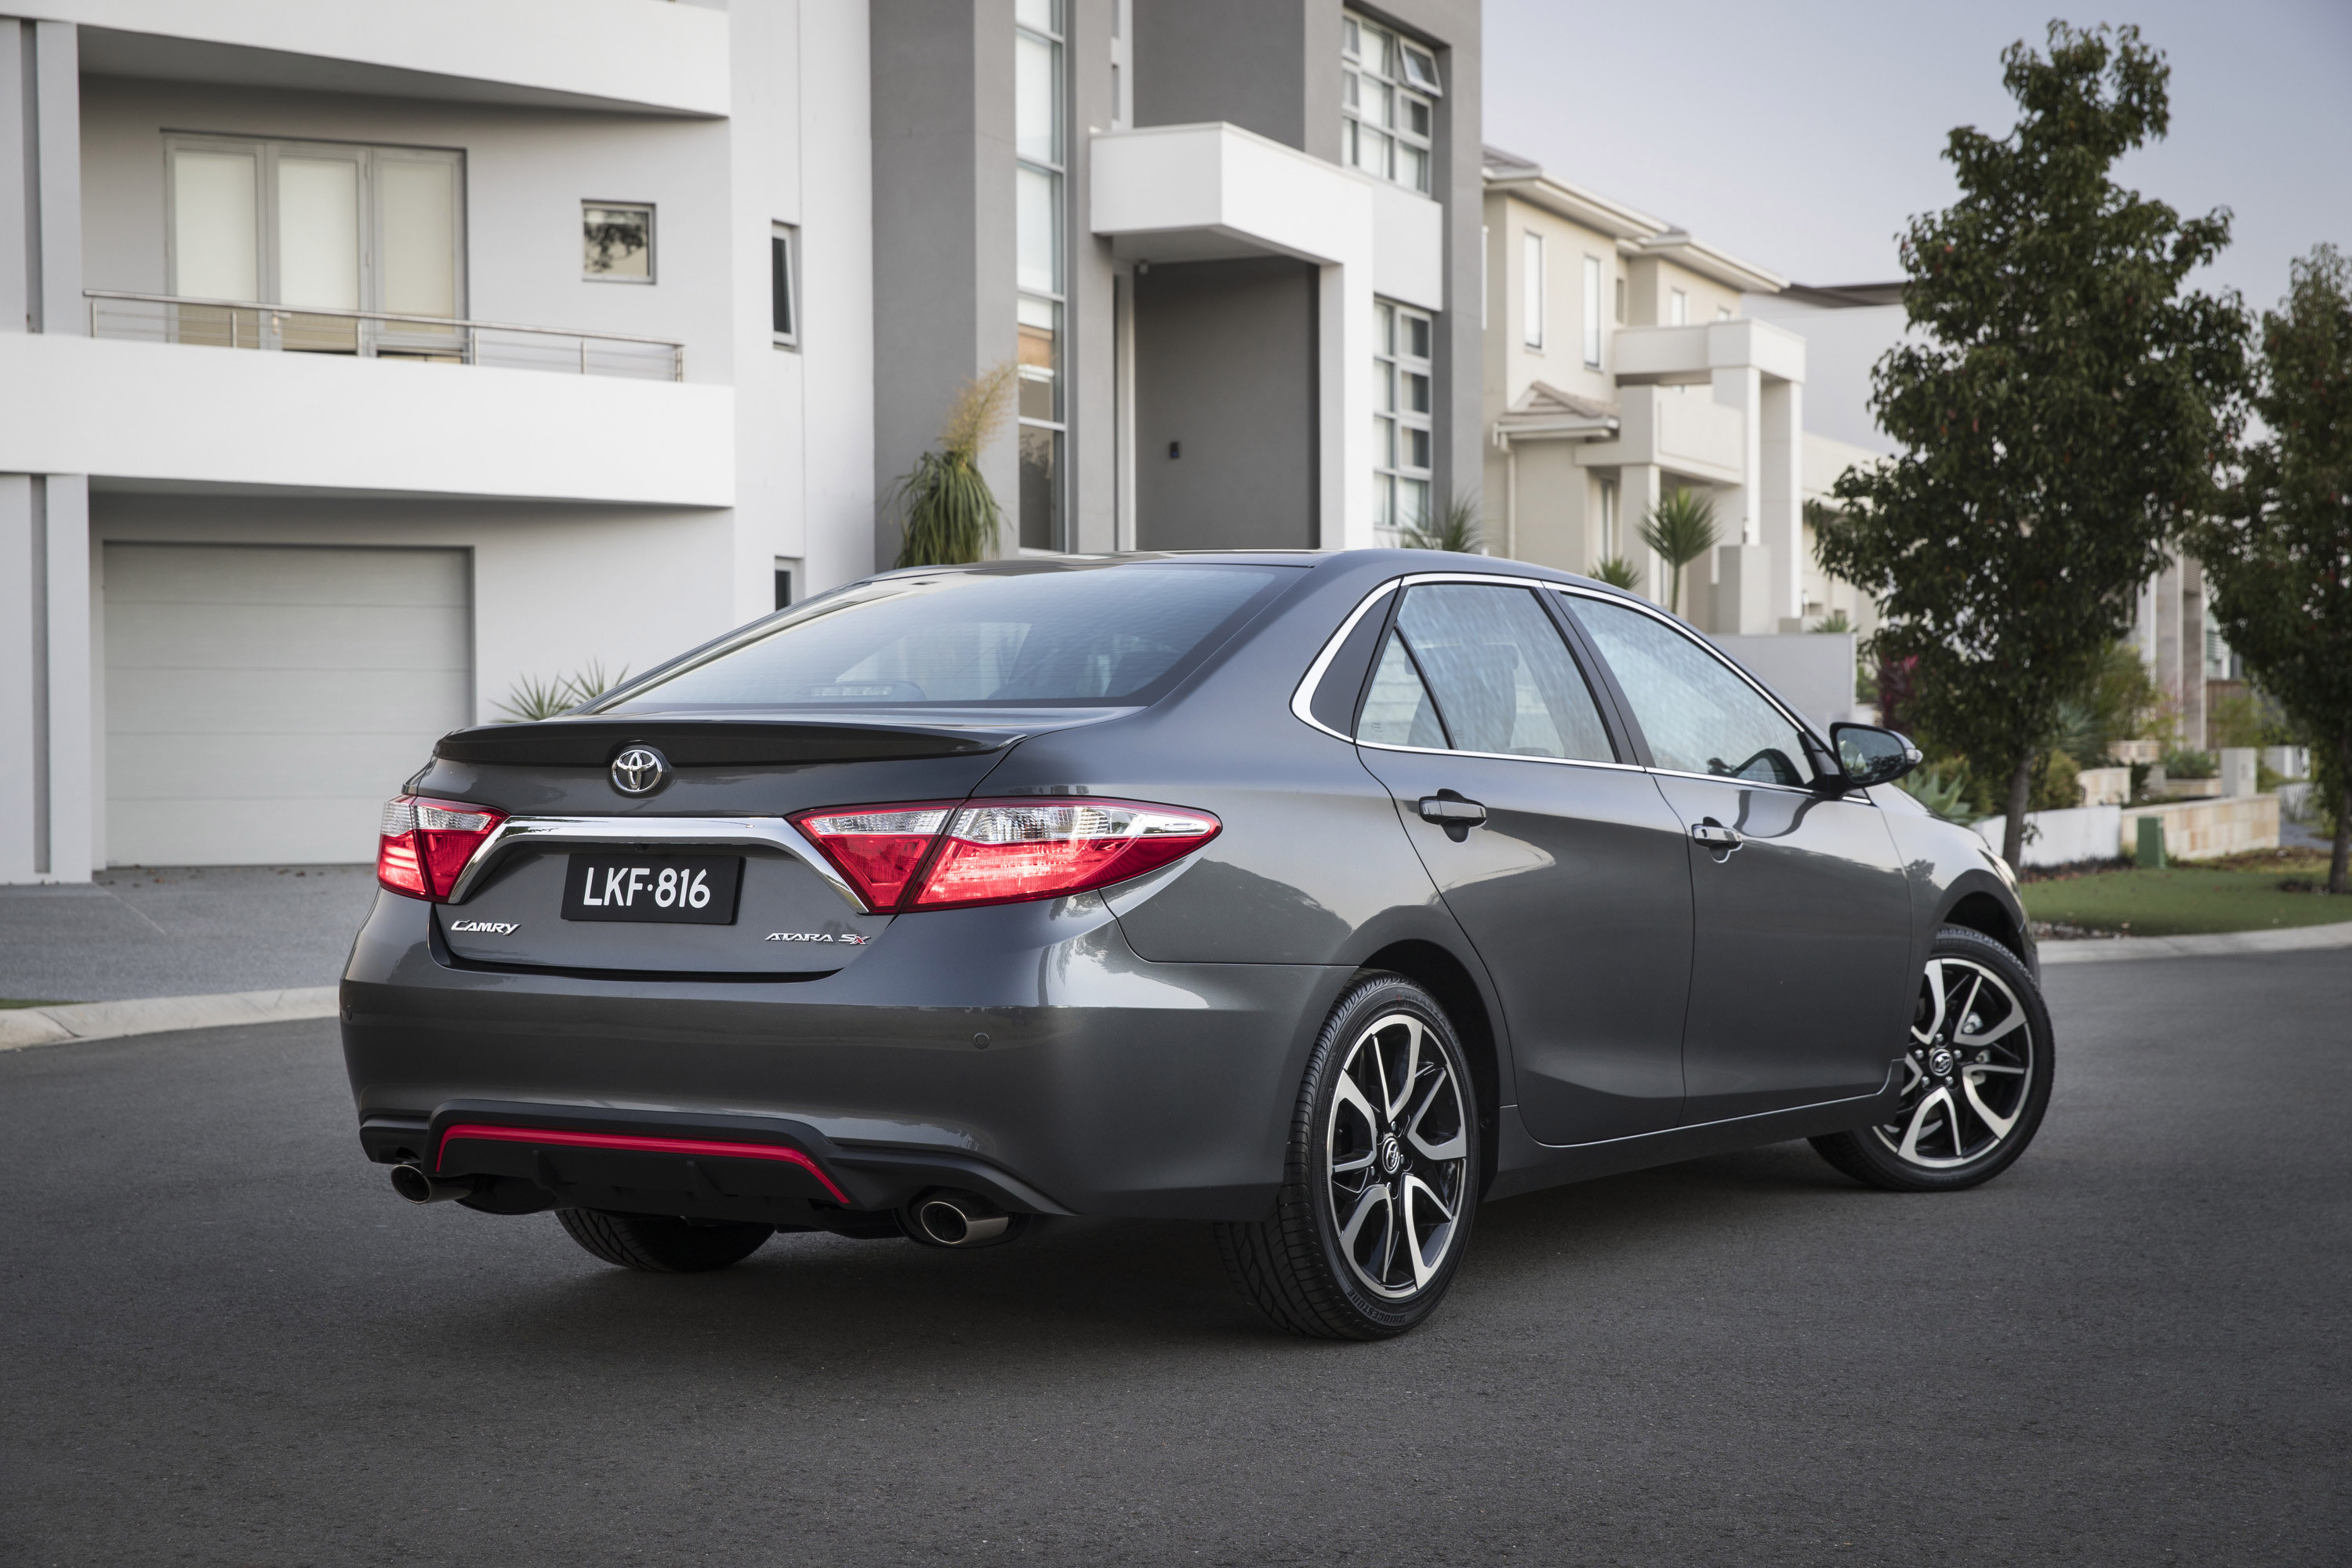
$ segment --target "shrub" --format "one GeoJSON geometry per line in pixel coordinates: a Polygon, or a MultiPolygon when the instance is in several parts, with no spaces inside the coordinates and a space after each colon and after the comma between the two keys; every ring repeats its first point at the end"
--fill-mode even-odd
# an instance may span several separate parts
{"type": "Polygon", "coordinates": [[[2203,780],[2218,777],[2218,760],[2212,752],[2171,748],[2164,753],[2162,764],[2168,779],[2189,780],[2203,780]]]}

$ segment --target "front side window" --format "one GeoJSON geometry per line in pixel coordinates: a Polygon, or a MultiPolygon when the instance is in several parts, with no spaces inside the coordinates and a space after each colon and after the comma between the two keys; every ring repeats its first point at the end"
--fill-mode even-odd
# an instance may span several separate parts
{"type": "Polygon", "coordinates": [[[1064,79],[1064,0],[1016,0],[1014,50],[1017,264],[1018,447],[1019,457],[1018,539],[1023,548],[1066,550],[1065,508],[1066,426],[1062,372],[1064,365],[1066,99],[1064,79]]]}
{"type": "Polygon", "coordinates": [[[361,322],[339,312],[382,312],[445,321],[462,316],[463,154],[441,150],[173,136],[166,138],[166,292],[188,300],[295,307],[297,311],[235,310],[220,305],[177,305],[171,320],[177,339],[253,348],[268,337],[277,348],[334,353],[447,353],[454,340],[431,322],[361,322]]]}
{"type": "Polygon", "coordinates": [[[1368,19],[1346,13],[1342,19],[1342,161],[1350,166],[1425,194],[1431,190],[1434,109],[1433,100],[1442,93],[1435,56],[1432,50],[1368,19]]]}
{"type": "Polygon", "coordinates": [[[1807,780],[1799,761],[1805,755],[1797,728],[1720,658],[1648,614],[1613,603],[1578,596],[1571,607],[1614,674],[1660,769],[1787,785],[1802,785],[1807,780]]]}
{"type": "Polygon", "coordinates": [[[1433,320],[1429,314],[1387,301],[1375,301],[1375,528],[1393,531],[1428,528],[1431,517],[1431,476],[1433,466],[1433,320]]]}
{"type": "Polygon", "coordinates": [[[1409,588],[1368,691],[1359,738],[1375,743],[1564,760],[1614,761],[1614,755],[1593,699],[1558,631],[1531,590],[1472,584],[1433,584],[1409,588]]]}
{"type": "Polygon", "coordinates": [[[962,704],[1083,704],[1132,700],[1202,653],[1297,568],[1151,563],[1087,570],[950,572],[881,578],[818,596],[701,654],[601,711],[635,712],[743,708],[962,704]]]}

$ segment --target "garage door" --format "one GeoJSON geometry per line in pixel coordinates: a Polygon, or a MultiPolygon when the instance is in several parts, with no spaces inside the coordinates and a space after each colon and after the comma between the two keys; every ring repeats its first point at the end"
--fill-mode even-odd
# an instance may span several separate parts
{"type": "Polygon", "coordinates": [[[372,859],[383,802],[426,759],[435,738],[471,720],[470,571],[466,551],[108,543],[104,557],[109,863],[119,865],[344,863],[372,859]]]}

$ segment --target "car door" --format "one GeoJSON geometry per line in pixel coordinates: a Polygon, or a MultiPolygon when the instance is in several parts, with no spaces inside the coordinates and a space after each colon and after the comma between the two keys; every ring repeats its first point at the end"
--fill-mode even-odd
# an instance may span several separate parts
{"type": "Polygon", "coordinates": [[[1667,1128],[1679,1120],[1683,1093],[1680,1046],[1693,915],[1681,826],[1616,741],[1540,590],[1528,586],[1457,581],[1409,584],[1393,609],[1355,725],[1360,757],[1393,795],[1411,838],[1453,913],[1485,962],[1503,1006],[1524,1125],[1546,1143],[1581,1143],[1667,1128]]]}
{"type": "Polygon", "coordinates": [[[1688,1122],[1699,1123],[1876,1092],[1906,1042],[1911,915],[1907,880],[1885,819],[1865,794],[1834,795],[1818,789],[1800,724],[1717,651],[1664,617],[1618,599],[1563,595],[1599,653],[1645,748],[1654,784],[1685,829],[1695,905],[1694,967],[1683,1054],[1688,1122]]]}

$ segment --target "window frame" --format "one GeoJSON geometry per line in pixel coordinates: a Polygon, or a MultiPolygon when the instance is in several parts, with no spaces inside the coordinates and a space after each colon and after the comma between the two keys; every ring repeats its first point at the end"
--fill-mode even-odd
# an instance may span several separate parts
{"type": "Polygon", "coordinates": [[[1545,345],[1548,286],[1546,237],[1535,229],[1522,230],[1522,288],[1521,291],[1522,348],[1541,353],[1545,345]]]}
{"type": "Polygon", "coordinates": [[[1433,503],[1436,399],[1433,360],[1437,329],[1435,313],[1376,297],[1373,353],[1376,380],[1373,418],[1381,428],[1375,455],[1376,529],[1427,528],[1431,519],[1426,508],[1419,523],[1401,522],[1395,499],[1404,484],[1421,483],[1433,503]],[[1431,353],[1426,357],[1409,354],[1403,345],[1405,324],[1417,320],[1428,329],[1431,353]],[[1432,462],[1426,467],[1416,467],[1402,460],[1412,432],[1426,437],[1432,462]],[[1408,377],[1420,376],[1429,390],[1429,408],[1412,410],[1403,391],[1408,377]]]}
{"type": "Polygon", "coordinates": [[[1066,553],[1073,549],[1068,386],[1071,263],[1070,165],[1073,102],[1070,87],[1069,0],[1047,0],[1055,30],[1049,31],[1024,18],[1020,6],[1015,8],[1014,26],[1015,275],[1014,436],[1016,444],[1013,529],[1014,549],[1021,552],[1066,553]],[[1021,151],[1018,50],[1024,37],[1047,46],[1052,67],[1055,158],[1044,161],[1021,151]],[[1020,181],[1024,174],[1045,177],[1052,195],[1054,289],[1043,292],[1020,280],[1020,181]],[[1032,438],[1045,441],[1052,453],[1052,505],[1044,544],[1030,545],[1024,538],[1022,459],[1018,447],[1032,438]],[[1022,361],[1020,310],[1024,303],[1044,306],[1051,320],[1051,365],[1037,372],[1022,361]],[[1050,418],[1024,414],[1020,408],[1024,384],[1045,384],[1051,389],[1050,418]]]}
{"type": "Polygon", "coordinates": [[[581,281],[650,287],[658,282],[658,207],[655,202],[637,200],[582,198],[580,205],[583,239],[584,244],[587,211],[591,208],[614,209],[643,209],[646,215],[646,274],[642,277],[595,273],[588,271],[583,253],[581,281]]]}
{"type": "Polygon", "coordinates": [[[1586,253],[1583,257],[1582,363],[1586,368],[1597,370],[1601,367],[1603,350],[1603,324],[1601,319],[1602,288],[1602,264],[1598,257],[1586,253]]]}
{"type": "MultiPolygon", "coordinates": [[[[1659,768],[1614,674],[1573,613],[1572,601],[1588,599],[1630,607],[1663,624],[1735,675],[1795,729],[1827,747],[1819,731],[1732,660],[1667,615],[1632,595],[1538,578],[1475,572],[1436,572],[1403,574],[1371,588],[1324,643],[1295,689],[1290,705],[1293,717],[1317,731],[1353,745],[1432,754],[1475,756],[1545,765],[1607,768],[1734,784],[1744,789],[1775,790],[1811,797],[1818,788],[1659,768]],[[1311,707],[1320,685],[1365,617],[1376,612],[1382,616],[1379,633],[1370,642],[1371,658],[1358,674],[1360,686],[1350,715],[1351,727],[1360,714],[1361,700],[1405,589],[1424,583],[1474,583],[1538,590],[1538,601],[1550,607],[1575,661],[1591,690],[1620,761],[1607,762],[1413,748],[1361,741],[1317,719],[1311,707]]],[[[1866,789],[1846,792],[1841,798],[1875,805],[1866,789]]]]}
{"type": "Polygon", "coordinates": [[[1352,11],[1342,10],[1340,63],[1341,165],[1424,195],[1432,195],[1436,175],[1434,140],[1437,100],[1444,95],[1436,49],[1410,38],[1393,26],[1352,11]],[[1387,115],[1378,119],[1366,115],[1364,83],[1369,80],[1386,95],[1387,115]],[[1384,144],[1377,169],[1363,162],[1363,139],[1367,131],[1384,144]],[[1401,176],[1401,149],[1416,153],[1421,176],[1417,181],[1401,176]],[[1427,120],[1426,132],[1412,126],[1415,109],[1427,120]],[[1417,63],[1426,65],[1425,80],[1412,68],[1417,63]],[[1367,47],[1367,38],[1377,40],[1378,47],[1367,47]]]}
{"type": "MultiPolygon", "coordinates": [[[[383,311],[382,259],[383,218],[378,165],[382,160],[436,163],[451,170],[451,269],[453,320],[468,319],[467,155],[463,149],[166,131],[163,133],[164,294],[181,297],[176,161],[182,152],[250,156],[255,169],[255,279],[257,299],[235,303],[280,308],[299,314],[299,306],[284,306],[280,298],[278,164],[281,157],[353,161],[357,165],[359,276],[357,295],[362,311],[383,311]]],[[[398,324],[382,323],[370,339],[389,337],[400,348],[398,324]]],[[[441,347],[446,341],[434,336],[427,346],[441,347]]]]}
{"type": "Polygon", "coordinates": [[[801,346],[800,324],[802,318],[799,281],[800,248],[798,226],[774,220],[770,228],[771,337],[773,346],[796,352],[801,346]],[[780,330],[775,323],[776,306],[781,301],[788,323],[780,330]],[[782,247],[780,268],[777,248],[782,247]]]}
{"type": "Polygon", "coordinates": [[[1668,309],[1668,326],[1684,326],[1688,324],[1688,291],[1677,287],[1669,289],[1668,309]]]}

